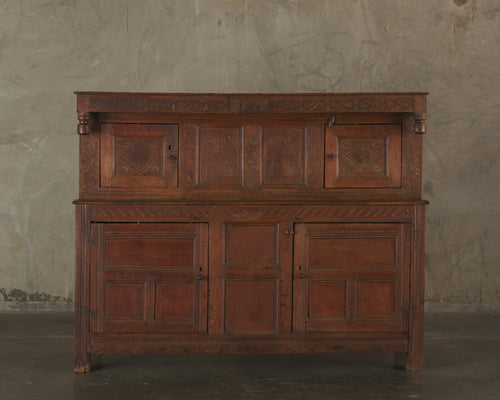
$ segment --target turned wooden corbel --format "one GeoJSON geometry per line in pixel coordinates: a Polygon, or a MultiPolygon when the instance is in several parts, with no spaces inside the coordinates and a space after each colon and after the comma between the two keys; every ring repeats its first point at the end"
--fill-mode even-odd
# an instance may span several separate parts
{"type": "Polygon", "coordinates": [[[89,122],[90,118],[90,114],[85,112],[78,112],[78,117],[79,123],[77,129],[77,133],[80,135],[88,135],[90,132],[90,127],[89,122]]]}
{"type": "Polygon", "coordinates": [[[421,113],[423,114],[415,114],[414,117],[414,132],[417,134],[424,134],[427,132],[426,121],[426,113],[421,113]]]}
{"type": "Polygon", "coordinates": [[[428,93],[420,93],[414,95],[414,107],[413,111],[414,127],[414,133],[419,134],[425,134],[427,130],[426,124],[427,96],[428,93]]]}

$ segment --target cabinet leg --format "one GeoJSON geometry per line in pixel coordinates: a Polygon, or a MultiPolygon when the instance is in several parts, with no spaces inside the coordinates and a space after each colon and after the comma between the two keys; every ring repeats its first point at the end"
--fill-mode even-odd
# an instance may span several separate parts
{"type": "Polygon", "coordinates": [[[89,320],[90,276],[90,244],[88,238],[90,234],[91,227],[89,206],[85,205],[77,205],[76,210],[76,248],[75,291],[75,311],[74,334],[74,372],[79,374],[91,371],[89,345],[89,320]]]}
{"type": "Polygon", "coordinates": [[[415,251],[413,252],[410,276],[411,285],[410,296],[409,321],[409,334],[408,349],[405,366],[406,370],[411,371],[418,371],[422,369],[423,351],[424,325],[424,282],[425,278],[424,251],[424,241],[425,213],[424,206],[415,206],[415,217],[413,238],[415,251]]]}
{"type": "Polygon", "coordinates": [[[395,368],[410,371],[417,371],[421,370],[422,366],[422,357],[417,355],[413,355],[409,353],[394,353],[394,364],[395,368]]]}
{"type": "Polygon", "coordinates": [[[405,369],[408,371],[420,371],[422,368],[422,352],[420,351],[409,351],[407,355],[406,356],[405,365],[405,369]]]}
{"type": "Polygon", "coordinates": [[[86,354],[80,354],[80,357],[76,356],[75,355],[74,366],[74,372],[77,373],[86,373],[91,371],[90,354],[88,353],[84,353],[86,354]]]}

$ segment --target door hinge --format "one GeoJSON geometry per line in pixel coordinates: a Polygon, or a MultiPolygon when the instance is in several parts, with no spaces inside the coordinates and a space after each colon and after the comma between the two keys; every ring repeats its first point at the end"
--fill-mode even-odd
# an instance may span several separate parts
{"type": "Polygon", "coordinates": [[[296,231],[292,230],[287,230],[283,232],[285,233],[283,234],[290,235],[295,235],[296,233],[296,231]]]}
{"type": "Polygon", "coordinates": [[[334,125],[336,117],[335,116],[331,116],[328,120],[327,125],[327,127],[332,127],[334,125]]]}
{"type": "Polygon", "coordinates": [[[92,237],[90,234],[86,234],[88,235],[85,235],[84,240],[86,244],[90,243],[95,244],[96,242],[96,237],[92,237]]]}

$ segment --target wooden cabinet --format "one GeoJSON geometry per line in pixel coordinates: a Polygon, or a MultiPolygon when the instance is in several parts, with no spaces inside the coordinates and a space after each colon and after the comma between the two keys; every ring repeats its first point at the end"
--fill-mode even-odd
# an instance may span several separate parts
{"type": "Polygon", "coordinates": [[[421,369],[423,328],[423,276],[424,202],[421,196],[422,135],[425,131],[426,93],[280,94],[157,94],[82,92],[77,93],[80,145],[80,181],[76,212],[75,372],[89,372],[91,354],[150,354],[286,352],[385,352],[406,356],[406,369],[421,369]]]}

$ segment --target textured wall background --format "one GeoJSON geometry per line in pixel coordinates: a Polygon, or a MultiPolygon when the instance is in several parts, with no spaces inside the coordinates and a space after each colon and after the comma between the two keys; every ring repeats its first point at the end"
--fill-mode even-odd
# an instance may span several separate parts
{"type": "Polygon", "coordinates": [[[500,4],[498,0],[273,0],[147,0],[0,0],[0,309],[71,307],[74,290],[74,222],[72,201],[77,195],[77,140],[74,90],[225,92],[392,91],[430,90],[428,132],[425,138],[424,195],[429,201],[427,239],[427,298],[430,305],[442,304],[461,309],[500,309],[500,78],[500,4]]]}

